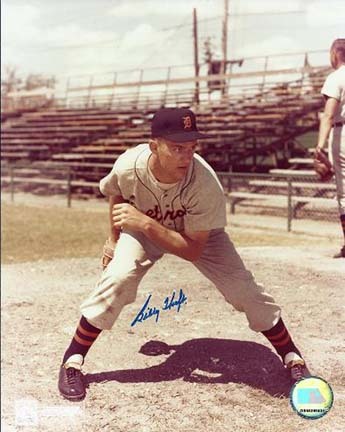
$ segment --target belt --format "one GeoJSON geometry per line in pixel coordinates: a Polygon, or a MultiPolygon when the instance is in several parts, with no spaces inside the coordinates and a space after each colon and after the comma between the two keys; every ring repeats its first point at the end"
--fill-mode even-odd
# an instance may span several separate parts
{"type": "Polygon", "coordinates": [[[342,127],[345,123],[345,122],[337,122],[332,125],[334,127],[342,127]]]}

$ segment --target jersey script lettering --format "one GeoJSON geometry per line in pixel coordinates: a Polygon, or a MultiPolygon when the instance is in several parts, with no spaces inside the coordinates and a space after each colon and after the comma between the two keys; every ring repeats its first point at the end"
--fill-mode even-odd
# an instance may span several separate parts
{"type": "Polygon", "coordinates": [[[173,221],[174,220],[179,217],[183,217],[186,213],[186,209],[180,209],[175,211],[173,210],[168,210],[162,215],[161,211],[158,206],[159,205],[155,205],[154,209],[149,209],[146,213],[146,215],[159,222],[167,220],[168,218],[173,221]]]}

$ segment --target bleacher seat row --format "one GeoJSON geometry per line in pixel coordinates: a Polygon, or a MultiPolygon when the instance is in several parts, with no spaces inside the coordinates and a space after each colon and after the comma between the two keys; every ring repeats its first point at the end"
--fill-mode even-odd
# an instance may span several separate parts
{"type": "MultiPolygon", "coordinates": [[[[19,163],[27,167],[41,169],[44,164],[71,168],[75,181],[94,182],[108,171],[118,156],[126,149],[146,141],[150,135],[150,120],[159,105],[142,110],[126,107],[121,109],[91,108],[80,109],[58,108],[37,109],[13,115],[2,113],[1,122],[1,159],[3,164],[19,163]]],[[[318,129],[318,113],[324,103],[318,91],[324,77],[321,73],[313,79],[319,84],[313,88],[302,89],[299,81],[273,87],[251,95],[231,97],[226,101],[210,102],[196,106],[190,105],[197,115],[200,129],[212,137],[199,143],[199,153],[218,171],[260,170],[260,165],[269,155],[277,163],[283,156],[285,164],[293,157],[307,156],[302,149],[296,148],[295,138],[308,131],[318,129]]]]}

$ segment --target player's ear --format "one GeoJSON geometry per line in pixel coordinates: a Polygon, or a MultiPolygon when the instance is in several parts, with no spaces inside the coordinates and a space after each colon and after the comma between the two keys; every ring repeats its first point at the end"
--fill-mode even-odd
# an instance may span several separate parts
{"type": "Polygon", "coordinates": [[[149,146],[152,153],[155,154],[157,153],[158,143],[158,141],[155,137],[154,139],[150,139],[149,142],[149,146]]]}

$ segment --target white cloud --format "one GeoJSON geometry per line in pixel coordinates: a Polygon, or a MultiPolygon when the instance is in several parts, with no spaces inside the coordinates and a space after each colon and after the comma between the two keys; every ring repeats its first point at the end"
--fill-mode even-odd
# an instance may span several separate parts
{"type": "MultiPolygon", "coordinates": [[[[193,8],[197,9],[198,18],[208,18],[216,16],[222,16],[224,11],[224,0],[132,0],[130,1],[123,1],[110,9],[108,13],[118,18],[125,18],[132,19],[165,17],[171,20],[178,19],[185,16],[192,18],[192,12],[193,8]]],[[[296,11],[302,10],[303,4],[303,0],[276,1],[278,0],[260,0],[244,1],[240,0],[234,1],[229,0],[229,15],[230,14],[280,13],[296,11]]]]}
{"type": "Polygon", "coordinates": [[[30,4],[18,5],[4,4],[6,5],[2,5],[1,22],[1,34],[2,40],[9,44],[16,43],[20,44],[35,38],[39,32],[38,28],[36,27],[39,21],[40,13],[38,8],[30,4]]]}
{"type": "MultiPolygon", "coordinates": [[[[153,47],[158,44],[159,44],[162,39],[162,34],[156,29],[150,25],[145,23],[143,23],[138,25],[135,29],[124,34],[121,43],[121,50],[126,51],[129,49],[135,49],[139,48],[143,45],[147,45],[153,47]]],[[[169,37],[172,32],[168,32],[163,36],[169,37]]]]}
{"type": "MultiPolygon", "coordinates": [[[[116,33],[107,31],[92,31],[83,29],[76,24],[70,24],[66,25],[61,25],[56,27],[49,30],[44,30],[45,39],[45,43],[49,46],[71,46],[80,44],[81,45],[88,44],[92,45],[94,43],[111,40],[115,43],[118,37],[116,33]]],[[[39,42],[38,40],[35,42],[39,42]]]]}
{"type": "Polygon", "coordinates": [[[2,22],[2,36],[8,45],[13,46],[29,46],[33,48],[42,47],[42,46],[47,48],[51,47],[78,44],[84,44],[113,39],[115,41],[117,36],[114,32],[83,29],[76,23],[65,24],[57,22],[56,26],[48,28],[42,26],[42,20],[40,20],[40,13],[39,9],[31,5],[23,5],[23,6],[7,4],[1,16],[2,22]]]}
{"type": "MultiPolygon", "coordinates": [[[[192,9],[196,6],[200,20],[223,15],[223,0],[133,0],[119,1],[97,0],[97,11],[81,7],[82,1],[75,0],[69,4],[73,16],[66,21],[66,13],[46,0],[30,2],[6,0],[2,2],[2,30],[3,64],[16,64],[23,73],[69,74],[88,73],[143,67],[189,64],[193,62],[193,51],[191,32],[192,9]],[[190,24],[185,27],[162,32],[161,29],[176,26],[181,24],[190,24]],[[45,19],[49,15],[52,25],[48,26],[45,19]],[[110,3],[117,5],[109,10],[110,3]],[[108,26],[102,27],[103,20],[108,26]]],[[[279,13],[305,9],[306,13],[295,28],[291,16],[277,15],[275,28],[265,27],[265,15],[260,18],[261,28],[254,29],[250,27],[247,31],[236,30],[237,23],[241,23],[245,25],[249,23],[238,16],[232,29],[235,37],[230,36],[230,45],[235,57],[266,55],[288,52],[295,52],[328,47],[335,37],[345,37],[339,33],[339,29],[343,29],[343,18],[345,14],[343,0],[293,0],[289,1],[265,0],[229,0],[230,14],[255,13],[279,13]],[[280,23],[284,24],[290,19],[291,33],[282,24],[282,32],[279,27],[280,23]]],[[[217,48],[220,49],[220,38],[221,18],[210,22],[201,21],[199,29],[199,55],[202,62],[202,38],[215,32],[214,25],[217,25],[217,48]]],[[[150,72],[146,69],[144,77],[150,77],[150,72]]]]}
{"type": "Polygon", "coordinates": [[[102,31],[82,28],[77,22],[64,25],[62,20],[57,20],[57,25],[48,28],[44,27],[39,9],[31,5],[18,5],[6,4],[1,17],[2,21],[2,37],[4,48],[2,67],[7,64],[18,65],[18,74],[25,75],[32,73],[37,73],[57,75],[81,72],[88,68],[95,70],[104,69],[109,62],[114,56],[114,50],[119,41],[118,35],[112,31],[102,31]],[[63,47],[71,47],[66,49],[63,47]]]}
{"type": "MultiPolygon", "coordinates": [[[[281,13],[286,12],[297,11],[301,9],[302,4],[303,3],[299,0],[279,1],[275,0],[258,0],[254,1],[239,1],[235,3],[236,7],[236,12],[241,13],[266,13],[264,12],[273,13],[281,13]]],[[[231,1],[230,6],[231,8],[231,1]]]]}
{"type": "Polygon", "coordinates": [[[333,0],[332,5],[330,5],[328,1],[320,0],[319,1],[315,1],[308,5],[307,10],[307,25],[310,27],[316,27],[324,25],[343,25],[343,34],[337,37],[344,37],[345,33],[345,5],[344,0],[333,0]]]}
{"type": "Polygon", "coordinates": [[[280,52],[297,52],[299,47],[296,47],[296,44],[292,37],[280,36],[275,36],[264,40],[253,43],[241,48],[241,52],[244,57],[248,56],[252,56],[261,55],[258,53],[262,53],[264,55],[272,55],[276,54],[280,52]]]}
{"type": "Polygon", "coordinates": [[[164,16],[172,18],[176,17],[179,18],[185,16],[192,16],[193,7],[197,9],[198,14],[205,15],[216,15],[223,12],[223,1],[215,0],[148,0],[144,2],[139,0],[133,0],[124,2],[108,10],[110,14],[120,18],[134,18],[158,16],[164,16]]]}

